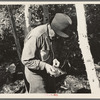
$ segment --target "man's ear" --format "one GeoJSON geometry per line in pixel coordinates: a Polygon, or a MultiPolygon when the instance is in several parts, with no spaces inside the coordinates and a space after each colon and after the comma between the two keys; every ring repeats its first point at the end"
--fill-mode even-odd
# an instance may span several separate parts
{"type": "Polygon", "coordinates": [[[54,37],[55,35],[55,33],[53,29],[51,29],[50,32],[50,37],[54,37]]]}

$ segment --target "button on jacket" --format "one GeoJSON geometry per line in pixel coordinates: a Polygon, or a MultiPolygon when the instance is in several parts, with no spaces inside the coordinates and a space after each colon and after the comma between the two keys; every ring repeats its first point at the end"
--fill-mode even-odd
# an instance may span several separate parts
{"type": "Polygon", "coordinates": [[[29,91],[27,92],[32,93],[37,93],[54,92],[55,90],[55,82],[54,78],[50,77],[51,76],[47,74],[45,69],[45,65],[47,65],[43,62],[45,62],[52,65],[52,62],[54,57],[51,43],[49,37],[47,24],[43,25],[41,25],[33,29],[27,36],[25,40],[24,46],[22,54],[22,59],[21,57],[22,62],[25,66],[25,75],[27,82],[28,80],[29,86],[29,91]]]}

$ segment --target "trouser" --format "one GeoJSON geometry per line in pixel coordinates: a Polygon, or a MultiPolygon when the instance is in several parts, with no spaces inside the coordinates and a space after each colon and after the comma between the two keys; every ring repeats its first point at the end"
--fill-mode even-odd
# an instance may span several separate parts
{"type": "Polygon", "coordinates": [[[28,92],[29,93],[55,93],[55,89],[56,91],[55,86],[55,78],[54,77],[50,77],[45,71],[39,71],[35,72],[31,71],[26,67],[25,68],[25,73],[26,83],[25,81],[26,85],[27,88],[28,92]]]}

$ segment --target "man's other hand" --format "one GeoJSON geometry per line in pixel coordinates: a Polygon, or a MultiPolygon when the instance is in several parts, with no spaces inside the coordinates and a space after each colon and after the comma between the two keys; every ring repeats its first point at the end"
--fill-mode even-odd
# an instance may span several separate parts
{"type": "Polygon", "coordinates": [[[53,62],[53,66],[55,67],[59,67],[60,66],[60,62],[56,59],[54,59],[53,62]]]}

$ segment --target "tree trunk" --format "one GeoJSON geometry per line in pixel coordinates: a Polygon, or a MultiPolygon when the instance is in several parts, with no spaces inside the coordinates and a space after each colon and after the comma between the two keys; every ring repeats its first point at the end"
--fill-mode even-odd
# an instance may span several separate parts
{"type": "MultiPolygon", "coordinates": [[[[24,67],[24,66],[21,62],[21,49],[18,37],[16,33],[16,30],[15,21],[13,17],[12,10],[12,6],[9,6],[7,5],[9,15],[12,29],[12,32],[14,37],[17,50],[17,53],[20,61],[21,69],[23,73],[23,77],[25,81],[24,67]]],[[[16,68],[16,70],[17,70],[17,69],[16,68]]],[[[25,88],[26,88],[26,87],[25,86],[25,88]]]]}
{"type": "Polygon", "coordinates": [[[12,32],[14,37],[17,50],[17,53],[20,60],[21,58],[21,49],[18,37],[16,33],[16,29],[15,22],[13,17],[12,10],[13,9],[11,5],[9,6],[7,6],[10,19],[11,26],[12,28],[12,32]]]}
{"type": "Polygon", "coordinates": [[[30,24],[31,22],[31,15],[29,10],[30,4],[26,4],[25,7],[25,38],[26,36],[31,30],[30,24]]]}
{"type": "Polygon", "coordinates": [[[92,93],[96,94],[100,93],[100,90],[98,78],[97,79],[95,68],[93,59],[90,51],[90,47],[88,43],[87,31],[86,26],[86,21],[85,16],[84,5],[82,4],[76,4],[77,19],[78,31],[79,43],[82,54],[83,55],[84,63],[86,67],[87,76],[90,84],[91,92],[92,93]]]}
{"type": "Polygon", "coordinates": [[[47,5],[43,5],[43,11],[44,15],[43,18],[43,22],[44,24],[49,22],[49,15],[48,6],[47,5]]]}

